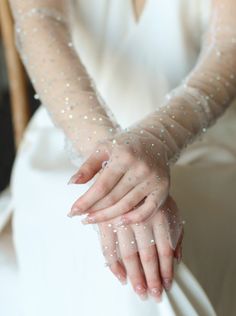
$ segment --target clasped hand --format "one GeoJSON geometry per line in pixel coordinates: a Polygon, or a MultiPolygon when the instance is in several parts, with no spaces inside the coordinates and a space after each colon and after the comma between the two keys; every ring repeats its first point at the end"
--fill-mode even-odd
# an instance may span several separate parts
{"type": "Polygon", "coordinates": [[[142,298],[146,298],[148,292],[160,301],[163,285],[166,290],[170,289],[173,278],[173,262],[175,257],[179,260],[181,256],[181,243],[183,235],[182,223],[179,218],[177,206],[169,194],[170,181],[169,170],[165,146],[161,141],[145,130],[135,129],[119,133],[112,138],[99,142],[94,150],[82,165],[76,174],[71,178],[70,183],[83,184],[94,178],[95,182],[73,205],[69,216],[88,214],[82,222],[86,224],[93,224],[98,223],[103,253],[112,272],[124,283],[128,275],[135,291],[142,298]]]}

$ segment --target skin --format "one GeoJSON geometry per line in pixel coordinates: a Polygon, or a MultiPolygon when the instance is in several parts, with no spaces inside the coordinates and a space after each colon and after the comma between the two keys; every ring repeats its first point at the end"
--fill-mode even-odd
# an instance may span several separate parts
{"type": "MultiPolygon", "coordinates": [[[[144,230],[138,231],[139,227],[131,224],[128,229],[128,234],[134,234],[138,243],[138,252],[130,252],[125,249],[121,249],[122,262],[114,261],[110,267],[111,271],[119,278],[121,274],[123,277],[121,281],[125,281],[127,274],[135,292],[143,299],[145,299],[149,293],[158,302],[160,302],[163,289],[170,290],[174,273],[173,265],[174,257],[178,258],[179,261],[181,257],[181,244],[183,236],[183,231],[175,251],[169,246],[169,243],[159,228],[159,224],[161,221],[161,213],[157,213],[152,220],[154,224],[152,227],[155,232],[155,236],[156,244],[149,247],[141,247],[142,241],[146,239],[150,231],[144,230]]],[[[170,204],[174,203],[172,199],[169,197],[165,206],[166,207],[170,204]]],[[[126,243],[130,241],[125,235],[122,240],[126,243]]],[[[114,237],[107,235],[108,238],[112,239],[114,237]]],[[[118,238],[121,237],[118,233],[118,238]]]]}
{"type": "MultiPolygon", "coordinates": [[[[114,259],[110,265],[110,269],[115,276],[123,283],[129,278],[135,292],[143,299],[147,298],[148,293],[154,297],[157,302],[160,302],[163,289],[169,290],[173,281],[174,271],[173,263],[175,257],[180,260],[181,254],[180,250],[183,233],[180,235],[179,241],[174,251],[166,237],[165,232],[161,231],[160,227],[163,223],[165,218],[165,213],[159,212],[155,201],[168,192],[169,186],[169,177],[167,173],[162,176],[162,181],[155,182],[157,174],[160,179],[160,169],[150,169],[148,163],[145,167],[143,161],[138,160],[136,154],[124,153],[128,150],[125,146],[121,149],[111,149],[108,156],[108,150],[101,150],[98,155],[95,150],[93,154],[87,159],[70,181],[70,183],[79,184],[85,183],[94,177],[96,181],[74,204],[72,208],[72,215],[80,215],[88,213],[87,219],[93,216],[93,221],[85,220],[83,224],[99,223],[100,232],[106,236],[105,244],[109,243],[110,248],[115,250],[115,243],[114,234],[107,229],[108,224],[118,227],[117,239],[128,246],[133,238],[137,241],[137,251],[131,251],[125,247],[120,246],[121,260],[114,259]],[[116,150],[122,150],[122,168],[117,168],[117,162],[115,159],[112,165],[107,164],[105,168],[101,168],[103,162],[109,159],[112,155],[116,155],[116,150]],[[149,199],[144,200],[143,197],[149,191],[140,190],[140,196],[136,195],[137,199],[135,199],[135,190],[140,186],[144,186],[149,181],[150,191],[155,193],[149,195],[149,199]],[[151,239],[155,240],[155,244],[150,245],[140,246],[146,241],[151,239]],[[127,224],[128,229],[125,233],[119,230],[120,225],[127,224]],[[145,230],[138,228],[143,226],[148,221],[150,229],[145,230]],[[133,183],[125,179],[134,179],[137,174],[139,175],[133,183]],[[134,210],[130,210],[138,203],[140,205],[134,210]],[[157,185],[160,190],[155,192],[153,190],[157,185]],[[151,212],[146,216],[147,210],[156,210],[151,212]],[[151,214],[152,216],[150,222],[148,219],[151,214]],[[138,222],[141,226],[135,226],[138,222]],[[119,213],[121,209],[123,214],[119,213]]],[[[161,207],[162,210],[170,209],[174,213],[178,212],[177,206],[173,199],[168,195],[161,207]]],[[[107,255],[107,262],[111,259],[107,255]]]]}

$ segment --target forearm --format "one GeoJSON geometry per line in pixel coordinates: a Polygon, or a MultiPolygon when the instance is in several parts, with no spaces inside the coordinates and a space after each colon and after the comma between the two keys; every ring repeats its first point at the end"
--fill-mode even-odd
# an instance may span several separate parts
{"type": "Polygon", "coordinates": [[[55,125],[62,129],[79,153],[86,155],[92,150],[97,142],[102,139],[115,133],[118,127],[112,116],[107,110],[86,70],[73,47],[69,29],[68,13],[65,8],[62,10],[53,10],[53,1],[36,1],[38,5],[31,1],[21,1],[23,10],[16,12],[13,8],[20,8],[19,4],[20,0],[12,0],[12,5],[15,17],[16,27],[17,46],[30,77],[37,92],[38,97],[47,108],[55,125]],[[25,2],[29,4],[24,8],[25,2]]]}
{"type": "Polygon", "coordinates": [[[165,145],[169,161],[175,161],[178,157],[180,152],[200,134],[205,132],[227,108],[235,98],[236,94],[236,24],[235,20],[236,12],[236,6],[232,0],[228,0],[222,1],[223,7],[217,0],[211,17],[210,26],[205,35],[205,39],[199,59],[195,67],[181,85],[171,92],[162,106],[132,127],[137,131],[142,129],[151,134],[165,145]]]}

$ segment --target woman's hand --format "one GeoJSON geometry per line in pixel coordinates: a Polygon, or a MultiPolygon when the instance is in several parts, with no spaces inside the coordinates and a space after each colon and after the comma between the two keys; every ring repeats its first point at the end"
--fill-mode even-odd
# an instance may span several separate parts
{"type": "Polygon", "coordinates": [[[170,211],[173,218],[178,216],[178,210],[176,205],[172,198],[168,198],[162,209],[157,212],[149,223],[141,223],[138,225],[133,225],[125,226],[114,229],[113,221],[99,224],[100,235],[103,252],[109,267],[113,274],[120,280],[122,284],[126,283],[127,275],[135,291],[143,300],[149,294],[155,298],[159,303],[163,289],[169,290],[172,283],[174,272],[173,262],[175,256],[179,263],[181,256],[181,245],[183,237],[183,226],[179,227],[181,231],[180,232],[176,248],[173,250],[168,240],[172,227],[168,227],[169,223],[168,219],[170,211]]]}
{"type": "Polygon", "coordinates": [[[166,156],[166,152],[164,144],[150,133],[138,129],[133,131],[119,133],[113,139],[109,139],[101,142],[87,160],[83,164],[75,175],[71,178],[70,183],[75,183],[80,184],[85,183],[91,179],[97,174],[96,180],[86,193],[81,196],[73,205],[70,215],[80,215],[88,213],[87,218],[82,222],[86,223],[97,223],[115,219],[117,224],[133,224],[144,221],[154,214],[165,201],[169,193],[169,169],[166,156]],[[139,202],[144,202],[140,206],[139,202]]]}
{"type": "Polygon", "coordinates": [[[83,184],[94,178],[94,182],[87,192],[76,201],[72,208],[72,215],[81,215],[89,213],[86,223],[99,223],[100,234],[103,253],[111,270],[121,282],[125,284],[126,276],[128,276],[136,293],[145,298],[149,292],[159,302],[163,288],[170,289],[173,277],[173,257],[180,259],[183,230],[182,223],[179,219],[177,207],[174,201],[169,196],[169,169],[166,156],[166,151],[163,143],[151,135],[137,131],[118,133],[114,139],[106,140],[99,144],[92,154],[80,168],[76,175],[72,177],[70,183],[83,184]]]}

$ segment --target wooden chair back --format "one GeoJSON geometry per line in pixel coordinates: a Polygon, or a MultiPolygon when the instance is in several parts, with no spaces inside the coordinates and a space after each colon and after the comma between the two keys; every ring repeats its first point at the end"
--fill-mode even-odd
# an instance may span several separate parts
{"type": "Polygon", "coordinates": [[[26,126],[29,120],[30,114],[30,110],[27,87],[27,77],[25,71],[18,54],[15,43],[15,39],[14,24],[8,0],[0,0],[0,32],[2,39],[7,69],[10,96],[12,119],[15,145],[17,150],[19,145],[26,126]]]}

